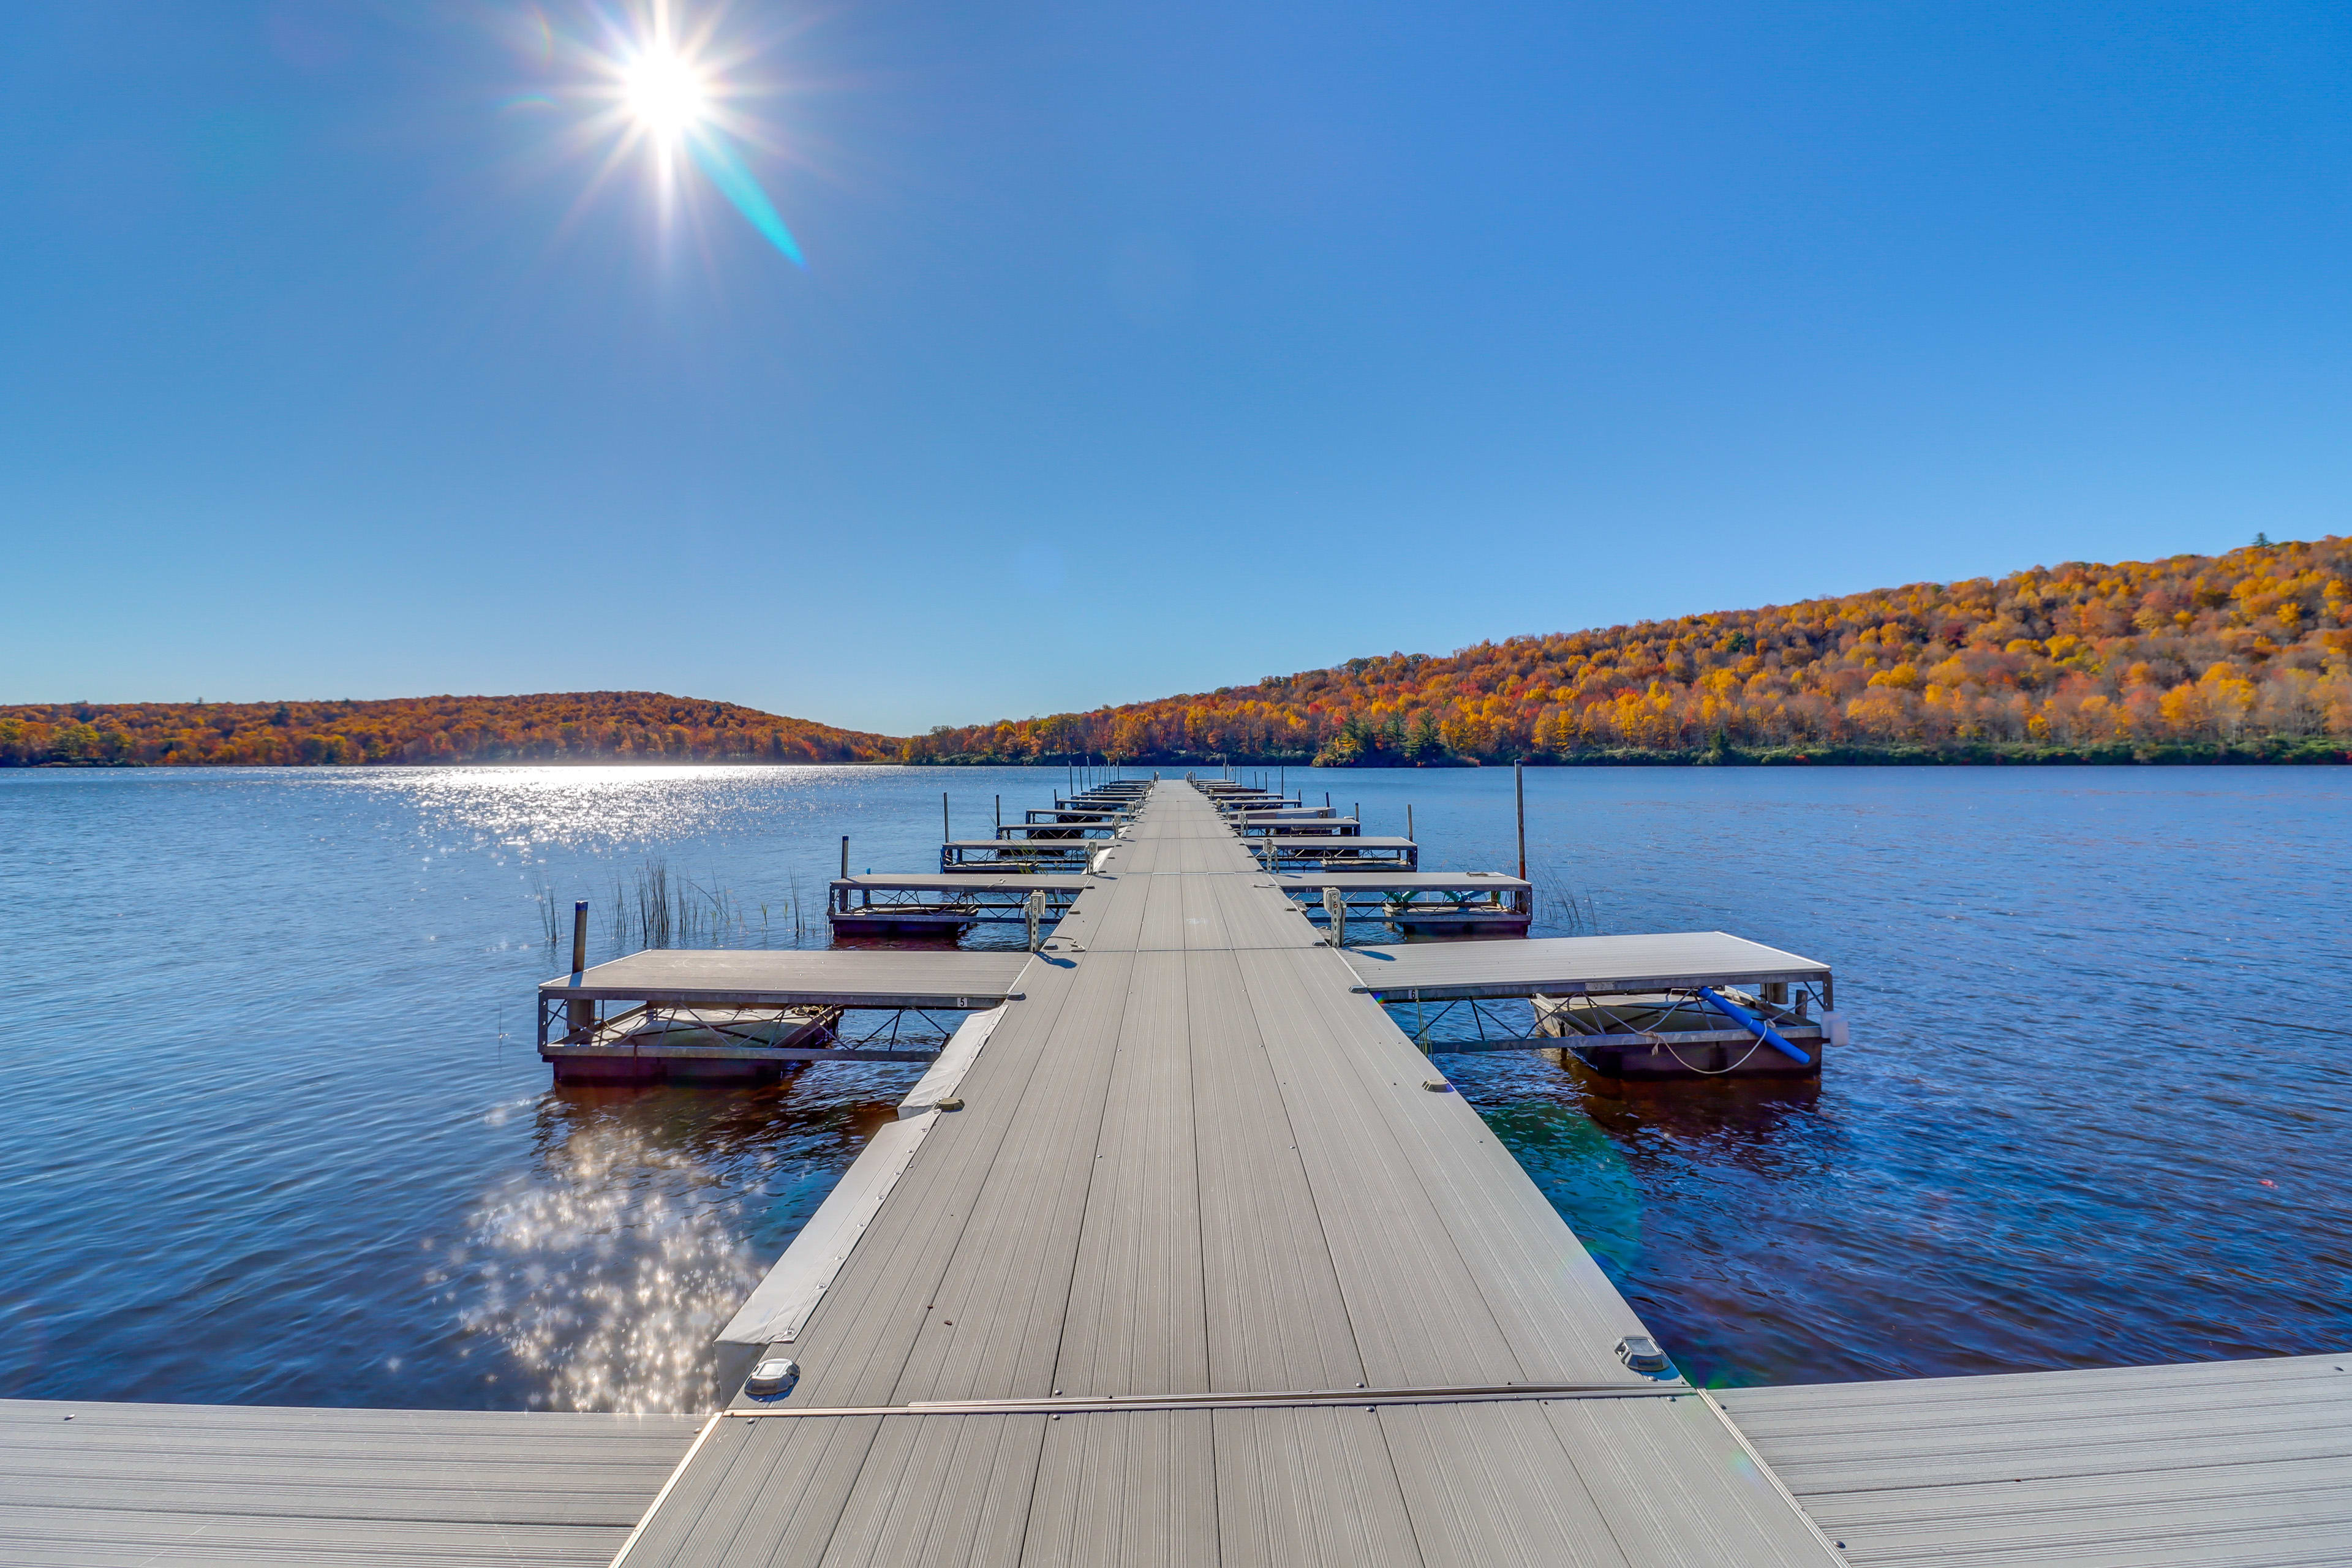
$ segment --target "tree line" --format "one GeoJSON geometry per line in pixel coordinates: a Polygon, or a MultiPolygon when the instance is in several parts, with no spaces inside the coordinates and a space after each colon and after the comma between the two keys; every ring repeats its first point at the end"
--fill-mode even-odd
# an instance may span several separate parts
{"type": "Polygon", "coordinates": [[[842,730],[730,704],[640,692],[593,692],[501,697],[443,697],[341,702],[65,704],[0,707],[0,765],[77,764],[242,765],[593,762],[839,763],[897,760],[901,744],[889,737],[842,730]]]}
{"type": "Polygon", "coordinates": [[[2207,758],[2352,761],[2352,540],[2275,543],[2259,539],[2226,554],[2106,564],[2074,563],[1952,584],[1927,583],[1773,606],[1480,644],[1444,657],[1396,653],[1218,690],[1082,712],[933,731],[901,746],[908,762],[1027,762],[1082,754],[1141,763],[1195,764],[1221,760],[1384,765],[1536,761],[1849,760],[2159,760],[2207,758]]]}
{"type": "Polygon", "coordinates": [[[518,762],[1035,763],[1082,757],[1181,767],[1222,761],[1363,765],[1727,760],[2352,760],[2352,540],[2332,537],[2140,563],[2067,563],[1991,579],[1927,583],[1786,605],[1478,644],[1448,656],[1393,653],[1201,694],[892,738],[660,693],[613,692],[263,704],[31,705],[0,709],[0,764],[107,763],[276,765],[518,762]]]}

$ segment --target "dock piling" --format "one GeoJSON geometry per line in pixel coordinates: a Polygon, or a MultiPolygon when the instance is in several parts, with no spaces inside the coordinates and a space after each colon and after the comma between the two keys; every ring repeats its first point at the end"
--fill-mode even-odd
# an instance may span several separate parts
{"type": "Polygon", "coordinates": [[[840,839],[840,877],[845,880],[848,878],[850,855],[849,850],[850,838],[845,834],[840,839]]]}
{"type": "Polygon", "coordinates": [[[1517,876],[1522,881],[1527,879],[1527,868],[1524,784],[1524,773],[1523,762],[1514,761],[1514,771],[1517,848],[1517,876]]]}
{"type": "MultiPolygon", "coordinates": [[[[573,916],[572,973],[575,979],[585,972],[588,926],[588,901],[582,900],[575,901],[573,916]]],[[[566,1010],[567,1036],[583,1037],[593,1025],[594,1003],[575,1000],[568,1005],[566,1010]]]]}

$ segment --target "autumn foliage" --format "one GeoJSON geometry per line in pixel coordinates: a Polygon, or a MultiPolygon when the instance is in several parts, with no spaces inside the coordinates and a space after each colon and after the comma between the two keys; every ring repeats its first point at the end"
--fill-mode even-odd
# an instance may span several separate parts
{"type": "Polygon", "coordinates": [[[599,692],[503,697],[440,697],[373,701],[22,706],[0,709],[0,766],[52,763],[249,765],[303,763],[435,763],[513,762],[853,762],[896,758],[900,743],[881,736],[841,730],[729,704],[637,692],[599,692]]]}
{"type": "Polygon", "coordinates": [[[2146,563],[2039,567],[2000,579],[1919,584],[1784,605],[1482,644],[1445,657],[1395,653],[1198,695],[889,739],[718,703],[644,692],[268,704],[46,705],[0,709],[0,763],[247,764],[540,762],[1051,762],[1082,756],[1180,765],[1223,760],[1387,765],[1505,761],[2179,759],[2352,760],[2352,539],[2330,538],[2146,563]]]}
{"type": "Polygon", "coordinates": [[[2307,543],[2258,543],[2226,554],[2107,565],[2071,563],[1995,579],[1907,586],[1784,605],[1482,644],[1445,657],[1392,654],[1195,696],[934,732],[905,743],[908,761],[1025,761],[1083,753],[1149,763],[1252,760],[1387,765],[1512,759],[1585,761],[1754,757],[1759,760],[2275,757],[2346,760],[2352,735],[2352,540],[2332,537],[2307,543]]]}

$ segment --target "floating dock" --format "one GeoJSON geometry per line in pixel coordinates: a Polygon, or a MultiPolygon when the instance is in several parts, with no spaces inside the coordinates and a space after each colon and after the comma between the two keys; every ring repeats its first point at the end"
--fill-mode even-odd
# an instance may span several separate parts
{"type": "Polygon", "coordinates": [[[1033,917],[1047,925],[1058,922],[1087,879],[1078,873],[870,874],[839,879],[829,884],[827,913],[832,931],[838,936],[957,936],[976,924],[1027,925],[1033,917]]]}
{"type": "MultiPolygon", "coordinates": [[[[1870,1568],[2320,1568],[2343,1563],[2352,1531],[2352,1355],[1727,1390],[1715,1396],[1749,1445],[1847,1563],[1870,1568]]],[[[600,1568],[610,1563],[708,1422],[704,1416],[299,1408],[0,1399],[0,1565],[100,1568],[344,1564],[351,1568],[600,1568]]],[[[839,1531],[823,1540],[773,1541],[768,1562],[889,1564],[916,1560],[874,1549],[890,1543],[839,1531]]],[[[1456,1568],[1449,1560],[1402,1544],[1370,1563],[1456,1568]]],[[[1591,1561],[1590,1551],[1571,1539],[1539,1563],[1591,1561]]],[[[1203,1564],[1250,1561],[1222,1548],[1203,1564]]],[[[1640,1559],[1693,1568],[1697,1558],[1640,1559]]]]}
{"type": "Polygon", "coordinates": [[[939,870],[943,874],[976,873],[991,875],[1044,870],[1083,871],[1103,842],[1087,838],[993,837],[981,840],[950,840],[942,844],[939,870]]]}
{"type": "Polygon", "coordinates": [[[1844,1043],[1829,966],[1723,932],[1541,939],[1502,944],[1359,947],[1345,955],[1366,993],[1384,1002],[1423,1050],[1464,1052],[1562,1048],[1606,1077],[1675,1079],[1697,1076],[1817,1077],[1827,1046],[1844,1043]],[[1492,1006],[1514,999],[1531,1004],[1536,1028],[1529,1034],[1492,1006]]]}
{"type": "Polygon", "coordinates": [[[1303,835],[1287,832],[1251,837],[1248,847],[1258,856],[1270,858],[1274,869],[1359,870],[1418,870],[1419,863],[1418,845],[1412,839],[1399,837],[1303,835]]]}
{"type": "Polygon", "coordinates": [[[931,1061],[942,1047],[930,1039],[954,1026],[945,1020],[1014,1000],[1027,954],[977,952],[649,950],[541,984],[538,995],[538,1049],[561,1082],[772,1078],[810,1061],[931,1061]],[[849,1013],[882,1015],[886,1021],[861,1037],[842,1022],[849,1013]],[[901,1038],[909,1014],[923,1026],[911,1038],[901,1038]]]}
{"type": "Polygon", "coordinates": [[[699,1416],[319,1408],[0,1399],[0,1563],[12,1568],[602,1568],[612,1560],[692,1440],[699,1416]]]}
{"type": "Polygon", "coordinates": [[[1533,920],[1532,885],[1520,879],[1492,872],[1436,873],[1347,870],[1271,873],[1272,886],[1303,903],[1304,912],[1318,922],[1359,931],[1376,925],[1407,934],[1525,936],[1533,920]]]}
{"type": "Polygon", "coordinates": [[[804,1562],[1036,1563],[1835,1563],[1840,1556],[1709,1397],[1654,1360],[1645,1330],[1532,1183],[1198,789],[1160,784],[1014,982],[986,1040],[869,1148],[724,1335],[752,1361],[796,1363],[796,1381],[779,1397],[740,1396],[708,1426],[619,1560],[630,1568],[804,1562]]]}

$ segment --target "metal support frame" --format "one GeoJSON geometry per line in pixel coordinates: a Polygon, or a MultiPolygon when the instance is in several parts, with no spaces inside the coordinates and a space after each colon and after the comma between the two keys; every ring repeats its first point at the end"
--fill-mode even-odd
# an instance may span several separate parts
{"type": "Polygon", "coordinates": [[[1418,864],[1417,847],[1395,847],[1385,846],[1364,847],[1358,839],[1334,837],[1319,841],[1314,849],[1276,848],[1269,836],[1258,841],[1265,846],[1264,853],[1274,861],[1269,870],[1297,870],[1318,872],[1368,871],[1416,871],[1418,864]]]}
{"type": "Polygon", "coordinates": [[[1049,924],[1059,921],[1076,900],[1075,890],[1034,889],[1021,892],[982,888],[947,893],[938,889],[877,889],[836,882],[829,890],[827,916],[839,919],[903,917],[966,923],[1022,924],[1031,922],[1030,900],[1042,900],[1037,918],[1049,924]]]}
{"type": "Polygon", "coordinates": [[[1051,871],[1083,872],[1092,851],[1102,847],[1104,841],[1083,839],[1005,839],[941,845],[940,872],[1051,871]],[[986,852],[967,857],[966,850],[986,852]]]}
{"type": "Polygon", "coordinates": [[[961,1010],[932,1007],[779,1007],[762,1009],[658,1001],[632,1002],[583,1001],[542,996],[539,1006],[538,1042],[540,1047],[620,1043],[641,1032],[626,1026],[637,1020],[702,1030],[741,1047],[745,1059],[782,1062],[857,1061],[929,1062],[935,1059],[956,1027],[934,1015],[961,1010]],[[778,1017],[802,1013],[830,1039],[824,1046],[770,1046],[751,1037],[756,1026],[742,1016],[753,1012],[772,1013],[778,1017]],[[558,1036],[551,1026],[582,1007],[593,1009],[590,1024],[577,1033],[567,1027],[558,1036]],[[861,1034],[845,1026],[851,1015],[886,1015],[861,1034]],[[906,1024],[909,1015],[923,1021],[927,1033],[908,1037],[906,1024]]]}
{"type": "MultiPolygon", "coordinates": [[[[1412,1008],[1412,1024],[1403,1031],[1424,1054],[1485,1053],[1504,1051],[1627,1047],[1670,1050],[1682,1046],[1745,1044],[1760,1047],[1761,1038],[1746,1028],[1685,1030],[1655,1027],[1680,1011],[1711,1012],[1696,984],[1688,986],[1657,987],[1627,995],[1667,996],[1665,1005],[1622,1006],[1626,1017],[1603,1004],[1610,994],[1576,994],[1615,1027],[1607,1033],[1520,1034],[1515,1023],[1487,1011],[1496,1002],[1534,1004],[1538,994],[1509,997],[1445,998],[1424,1003],[1417,992],[1379,998],[1386,1009],[1412,1008]],[[1433,1039],[1429,1032],[1459,1009],[1465,1009],[1477,1035],[1471,1040],[1433,1039]]],[[[1720,987],[1784,1031],[1809,1043],[1819,1043],[1826,1034],[1804,1011],[1802,995],[1793,1009],[1724,987],[1720,987]]]]}
{"type": "Polygon", "coordinates": [[[1529,894],[1525,889],[1405,889],[1318,888],[1307,882],[1286,889],[1311,922],[1328,925],[1349,920],[1368,920],[1401,928],[1439,922],[1472,929],[1487,924],[1517,930],[1533,921],[1529,894]],[[1335,901],[1340,912],[1335,917],[1335,901]]]}

